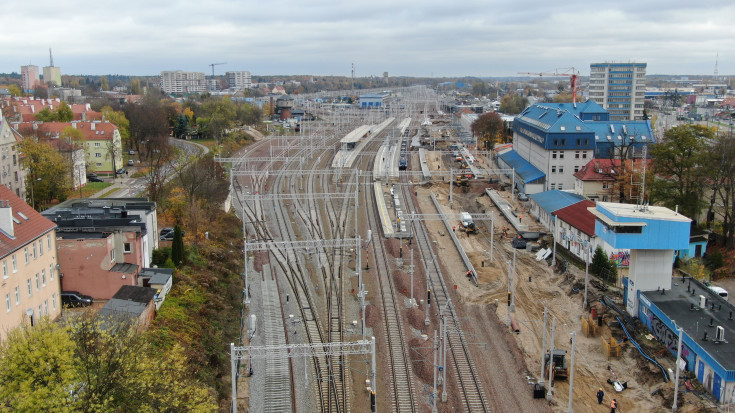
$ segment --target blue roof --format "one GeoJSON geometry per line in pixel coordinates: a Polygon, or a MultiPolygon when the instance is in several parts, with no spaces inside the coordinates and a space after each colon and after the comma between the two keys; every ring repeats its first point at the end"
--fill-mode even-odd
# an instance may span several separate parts
{"type": "Polygon", "coordinates": [[[576,116],[564,109],[547,106],[546,104],[542,105],[535,104],[526,108],[516,119],[534,126],[539,129],[549,132],[591,132],[585,126],[584,122],[576,116]]]}
{"type": "Polygon", "coordinates": [[[627,145],[631,143],[644,143],[651,144],[656,142],[649,121],[607,121],[605,122],[587,122],[586,125],[595,133],[595,142],[598,144],[607,143],[611,143],[616,146],[627,145]]]}
{"type": "Polygon", "coordinates": [[[557,210],[564,208],[585,200],[583,196],[573,193],[556,190],[550,190],[543,192],[529,195],[530,198],[539,205],[539,207],[545,211],[550,215],[557,210]]]}
{"type": "Polygon", "coordinates": [[[530,183],[546,176],[545,174],[529,162],[524,159],[514,150],[510,150],[499,155],[499,158],[505,162],[509,167],[514,168],[516,174],[520,176],[524,183],[530,183]]]}

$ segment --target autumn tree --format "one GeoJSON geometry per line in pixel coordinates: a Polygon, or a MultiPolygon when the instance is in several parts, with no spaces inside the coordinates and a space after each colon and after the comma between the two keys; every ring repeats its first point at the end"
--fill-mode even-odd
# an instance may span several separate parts
{"type": "Polygon", "coordinates": [[[70,122],[74,119],[74,115],[72,110],[70,106],[66,102],[62,101],[57,109],[55,109],[56,121],[61,122],[70,122]]]}
{"type": "Polygon", "coordinates": [[[126,105],[124,110],[125,116],[129,121],[129,145],[137,151],[148,156],[150,152],[147,147],[145,151],[141,150],[146,143],[155,140],[159,140],[168,136],[168,124],[165,112],[160,102],[155,96],[149,94],[144,99],[142,103],[126,105]]]}
{"type": "Polygon", "coordinates": [[[517,114],[524,110],[528,105],[528,99],[515,93],[511,93],[506,95],[501,98],[500,112],[511,115],[517,114]]]}
{"type": "Polygon", "coordinates": [[[18,149],[25,155],[21,159],[21,164],[28,172],[26,183],[27,200],[34,208],[38,205],[47,205],[54,199],[61,201],[66,200],[72,188],[71,175],[70,176],[71,167],[67,159],[46,142],[39,141],[34,137],[27,137],[18,144],[18,149]]]}
{"type": "Polygon", "coordinates": [[[210,98],[203,103],[202,108],[202,113],[198,118],[197,123],[199,126],[200,133],[212,139],[218,140],[224,135],[225,131],[233,126],[237,117],[237,111],[234,103],[228,98],[210,98]]]}
{"type": "Polygon", "coordinates": [[[662,140],[651,146],[651,156],[653,160],[653,168],[657,176],[652,189],[652,194],[656,199],[672,209],[678,206],[680,212],[687,217],[696,218],[703,207],[703,191],[707,175],[706,171],[703,167],[706,157],[715,136],[713,129],[702,125],[689,124],[675,127],[666,131],[662,140]]]}
{"type": "Polygon", "coordinates": [[[23,96],[23,92],[20,86],[16,84],[9,84],[7,88],[10,95],[15,97],[18,96],[23,96]]]}
{"type": "Polygon", "coordinates": [[[109,120],[113,124],[118,127],[119,132],[124,146],[127,145],[130,137],[130,122],[126,117],[124,111],[115,111],[112,107],[108,106],[103,106],[100,111],[105,119],[109,120]]]}
{"type": "Polygon", "coordinates": [[[706,152],[704,165],[707,176],[706,185],[707,190],[708,208],[706,216],[706,222],[707,228],[711,228],[717,214],[721,217],[722,240],[727,249],[735,248],[735,138],[730,134],[723,133],[716,137],[712,149],[706,152]]]}
{"type": "Polygon", "coordinates": [[[492,149],[495,144],[501,143],[506,141],[507,137],[505,124],[500,115],[494,112],[481,114],[471,125],[472,134],[477,138],[478,142],[483,142],[484,148],[488,150],[492,149]]]}
{"type": "Polygon", "coordinates": [[[138,95],[142,94],[142,88],[139,79],[132,79],[131,82],[131,94],[138,95]]]}

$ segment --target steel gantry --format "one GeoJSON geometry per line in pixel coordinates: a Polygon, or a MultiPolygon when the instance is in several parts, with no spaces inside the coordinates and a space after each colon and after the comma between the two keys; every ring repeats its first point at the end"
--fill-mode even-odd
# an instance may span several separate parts
{"type": "Polygon", "coordinates": [[[376,393],[376,354],[375,337],[371,337],[370,340],[360,340],[353,342],[340,342],[309,344],[296,344],[261,346],[237,346],[233,343],[230,344],[232,392],[232,412],[237,413],[237,383],[239,375],[239,362],[243,360],[261,359],[266,360],[281,359],[285,350],[288,358],[330,357],[339,356],[367,354],[371,355],[370,381],[371,403],[375,407],[376,393]]]}

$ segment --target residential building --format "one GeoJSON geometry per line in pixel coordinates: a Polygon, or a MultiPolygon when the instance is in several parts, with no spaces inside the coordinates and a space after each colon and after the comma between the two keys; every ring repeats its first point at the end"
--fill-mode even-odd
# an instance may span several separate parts
{"type": "Polygon", "coordinates": [[[35,88],[41,84],[40,80],[39,71],[39,67],[34,65],[27,65],[25,66],[21,66],[22,89],[28,93],[32,92],[35,88]]]}
{"type": "Polygon", "coordinates": [[[0,184],[0,271],[2,278],[0,285],[0,296],[4,300],[3,310],[0,310],[0,340],[4,339],[10,330],[24,323],[34,323],[42,317],[47,317],[52,320],[58,318],[61,313],[60,285],[58,271],[55,224],[42,216],[6,186],[0,184]]]}
{"type": "Polygon", "coordinates": [[[206,92],[208,87],[207,80],[203,72],[187,72],[180,70],[173,71],[161,71],[161,88],[164,93],[173,94],[184,94],[201,93],[206,92]]]}
{"type": "Polygon", "coordinates": [[[173,269],[165,268],[143,268],[139,274],[139,282],[141,282],[144,287],[150,287],[157,291],[154,298],[157,311],[160,307],[165,300],[166,295],[169,293],[172,286],[173,278],[173,269]]]}
{"type": "Polygon", "coordinates": [[[17,149],[17,145],[22,138],[21,136],[0,113],[0,184],[5,186],[22,199],[26,199],[26,190],[25,186],[26,174],[26,170],[22,167],[20,162],[21,154],[17,149]]]}
{"type": "MultiPolygon", "coordinates": [[[[36,121],[36,115],[42,110],[46,108],[52,111],[57,110],[63,99],[58,98],[48,99],[25,97],[15,97],[11,99],[7,99],[2,102],[4,109],[5,116],[13,123],[24,122],[31,122],[36,121]]],[[[82,121],[102,120],[103,116],[100,112],[92,110],[90,104],[69,104],[73,114],[73,120],[82,121]]]]}
{"type": "Polygon", "coordinates": [[[642,182],[644,163],[650,168],[650,158],[645,161],[638,159],[633,160],[629,159],[623,162],[619,159],[593,159],[572,175],[575,177],[574,192],[595,201],[612,202],[627,202],[638,199],[640,189],[638,184],[642,182]],[[626,182],[618,182],[622,178],[626,182]],[[631,185],[631,176],[634,181],[631,185]]]}
{"type": "Polygon", "coordinates": [[[109,320],[134,321],[139,328],[145,329],[154,318],[156,309],[155,302],[156,289],[139,286],[124,285],[119,289],[98,313],[98,317],[104,320],[109,320]]]}
{"type": "Polygon", "coordinates": [[[156,204],[143,198],[96,198],[92,199],[71,199],[44,211],[43,215],[58,225],[57,230],[60,272],[64,274],[61,284],[65,290],[75,290],[98,299],[110,299],[122,285],[139,286],[138,275],[141,268],[149,267],[153,249],[158,247],[156,204]]]}
{"type": "Polygon", "coordinates": [[[234,71],[232,72],[226,72],[226,76],[228,87],[232,89],[248,89],[252,87],[251,74],[249,71],[234,71]]]}
{"type": "Polygon", "coordinates": [[[45,85],[52,86],[62,86],[60,67],[51,66],[43,67],[43,81],[45,85]]]}
{"type": "Polygon", "coordinates": [[[643,148],[655,141],[649,121],[610,121],[608,112],[595,102],[589,100],[583,103],[553,103],[535,104],[528,107],[514,119],[512,127],[514,133],[512,150],[499,153],[497,163],[500,168],[515,170],[515,183],[518,190],[527,194],[549,190],[573,190],[575,183],[574,174],[594,158],[629,159],[643,156],[643,148]]]}
{"type": "Polygon", "coordinates": [[[601,105],[609,112],[611,120],[643,120],[645,85],[646,63],[631,63],[594,63],[590,65],[589,98],[601,105]]]}
{"type": "MultiPolygon", "coordinates": [[[[86,167],[86,172],[93,172],[107,174],[111,174],[118,169],[123,166],[122,143],[118,127],[108,121],[94,121],[90,122],[80,121],[70,122],[25,122],[17,124],[18,130],[25,136],[34,135],[46,140],[59,139],[64,128],[71,127],[81,131],[84,138],[84,148],[86,167]]],[[[75,157],[74,162],[79,162],[75,157]]]]}

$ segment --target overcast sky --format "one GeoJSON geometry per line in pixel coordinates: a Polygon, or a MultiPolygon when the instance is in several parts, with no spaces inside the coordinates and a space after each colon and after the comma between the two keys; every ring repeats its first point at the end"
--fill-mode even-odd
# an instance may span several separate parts
{"type": "Polygon", "coordinates": [[[573,66],[588,76],[590,63],[608,61],[636,61],[648,63],[647,74],[713,74],[719,52],[719,75],[735,74],[735,0],[678,1],[638,0],[593,1],[569,0],[482,1],[390,0],[313,0],[309,1],[165,0],[144,1],[76,0],[67,3],[56,0],[7,0],[0,9],[0,72],[20,72],[20,65],[33,64],[41,67],[49,64],[48,48],[53,48],[54,63],[65,74],[106,74],[157,75],[163,70],[199,71],[211,74],[210,63],[227,62],[215,67],[215,74],[246,69],[254,75],[312,74],[349,76],[353,62],[356,76],[382,75],[386,70],[392,76],[507,76],[522,72],[544,72],[573,66]]]}

